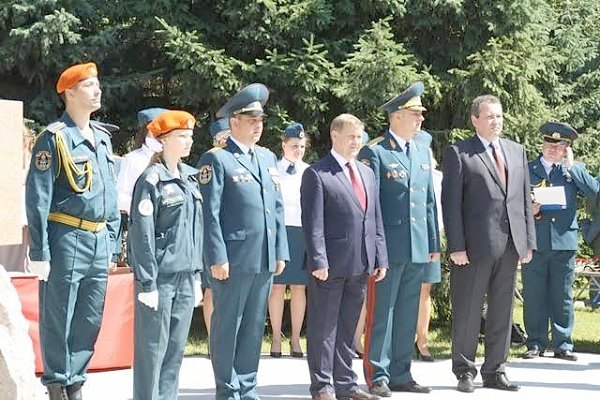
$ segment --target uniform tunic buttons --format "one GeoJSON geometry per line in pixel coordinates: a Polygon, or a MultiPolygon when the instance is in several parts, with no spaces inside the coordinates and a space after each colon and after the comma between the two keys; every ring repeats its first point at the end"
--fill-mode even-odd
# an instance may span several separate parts
{"type": "Polygon", "coordinates": [[[272,232],[271,229],[267,229],[268,236],[269,234],[270,236],[272,232]]]}
{"type": "Polygon", "coordinates": [[[410,202],[411,207],[414,207],[415,205],[415,203],[414,202],[410,202]]]}
{"type": "Polygon", "coordinates": [[[271,214],[271,213],[270,209],[266,209],[267,214],[271,214]]]}
{"type": "Polygon", "coordinates": [[[415,217],[411,217],[411,221],[415,222],[416,220],[416,218],[415,217]]]}
{"type": "Polygon", "coordinates": [[[411,188],[413,187],[409,188],[409,192],[412,193],[413,193],[413,188],[411,188]]]}
{"type": "Polygon", "coordinates": [[[553,217],[552,219],[551,217],[551,222],[555,222],[556,220],[557,219],[553,217]]]}

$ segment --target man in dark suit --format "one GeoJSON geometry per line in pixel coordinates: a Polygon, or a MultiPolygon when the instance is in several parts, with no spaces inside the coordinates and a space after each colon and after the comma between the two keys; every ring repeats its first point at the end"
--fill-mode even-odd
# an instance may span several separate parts
{"type": "Polygon", "coordinates": [[[363,125],[359,119],[349,114],[341,114],[332,121],[330,129],[332,144],[331,152],[304,172],[301,187],[301,206],[307,257],[306,266],[312,275],[308,285],[307,330],[307,353],[311,382],[310,391],[313,399],[376,399],[380,397],[365,392],[359,388],[356,382],[357,377],[352,368],[353,351],[352,346],[355,329],[365,295],[367,278],[370,273],[378,281],[384,278],[388,264],[379,199],[373,172],[367,167],[354,160],[360,148],[363,125]]]}
{"type": "Polygon", "coordinates": [[[476,135],[450,146],[446,152],[443,165],[444,177],[442,191],[443,216],[448,242],[448,251],[453,264],[451,272],[452,328],[452,368],[459,381],[457,389],[463,392],[474,392],[473,380],[477,373],[474,362],[476,353],[482,306],[486,295],[488,306],[485,341],[485,361],[481,369],[484,387],[515,391],[520,387],[509,382],[504,371],[509,349],[512,312],[517,264],[519,260],[524,263],[529,261],[536,244],[526,152],[522,146],[512,141],[500,138],[503,124],[503,110],[499,99],[489,94],[474,99],[471,109],[471,119],[476,131],[476,135]]]}
{"type": "Polygon", "coordinates": [[[215,147],[204,154],[199,161],[199,179],[203,198],[204,228],[204,259],[209,272],[209,280],[213,298],[214,310],[212,314],[210,340],[211,358],[215,379],[217,400],[256,399],[257,372],[266,316],[267,303],[274,273],[281,274],[289,257],[276,156],[269,150],[256,145],[262,134],[264,114],[263,108],[268,98],[268,90],[263,84],[253,83],[235,94],[217,113],[217,118],[228,118],[231,132],[224,147],[215,147]]]}

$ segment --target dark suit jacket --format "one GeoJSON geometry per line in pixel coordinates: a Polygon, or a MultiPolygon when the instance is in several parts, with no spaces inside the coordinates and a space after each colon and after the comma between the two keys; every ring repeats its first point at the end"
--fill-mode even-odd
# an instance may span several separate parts
{"type": "Polygon", "coordinates": [[[501,184],[494,164],[477,135],[448,147],[443,164],[442,203],[444,224],[448,242],[448,252],[466,251],[470,261],[485,258],[499,258],[504,252],[508,241],[511,237],[520,257],[524,257],[528,249],[536,249],[536,242],[532,208],[531,190],[525,150],[523,146],[507,139],[499,139],[506,163],[508,180],[506,191],[501,184]]]}
{"type": "Polygon", "coordinates": [[[374,267],[388,267],[388,261],[378,192],[372,170],[358,161],[356,165],[363,182],[367,197],[367,210],[363,211],[348,179],[338,162],[330,153],[305,171],[302,178],[301,191],[302,224],[305,238],[307,255],[306,266],[309,271],[317,269],[329,268],[329,277],[346,277],[372,271],[374,267]]]}

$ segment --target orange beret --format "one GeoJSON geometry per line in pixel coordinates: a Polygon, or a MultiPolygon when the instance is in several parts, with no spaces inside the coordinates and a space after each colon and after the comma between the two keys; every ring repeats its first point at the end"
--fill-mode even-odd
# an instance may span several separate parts
{"type": "Polygon", "coordinates": [[[98,76],[97,68],[94,63],[86,63],[84,64],[77,64],[70,67],[65,70],[60,76],[56,86],[57,93],[60,94],[66,90],[72,87],[80,81],[89,78],[98,76]]]}
{"type": "Polygon", "coordinates": [[[177,110],[168,110],[158,115],[152,122],[150,122],[147,126],[148,131],[153,134],[154,137],[158,137],[171,131],[177,129],[193,129],[196,121],[194,117],[188,112],[177,110]]]}

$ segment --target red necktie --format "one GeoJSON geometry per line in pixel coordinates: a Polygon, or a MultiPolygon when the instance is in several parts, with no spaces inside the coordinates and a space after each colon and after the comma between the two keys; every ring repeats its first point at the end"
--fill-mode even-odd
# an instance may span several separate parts
{"type": "Polygon", "coordinates": [[[506,188],[507,177],[506,176],[506,168],[504,163],[501,157],[497,154],[496,149],[493,143],[489,143],[492,150],[492,154],[495,162],[496,169],[503,187],[506,188]]]}
{"type": "Polygon", "coordinates": [[[352,166],[349,161],[346,165],[349,171],[350,178],[353,189],[356,195],[363,210],[366,210],[367,202],[366,194],[364,188],[360,179],[356,175],[352,166]]]}

